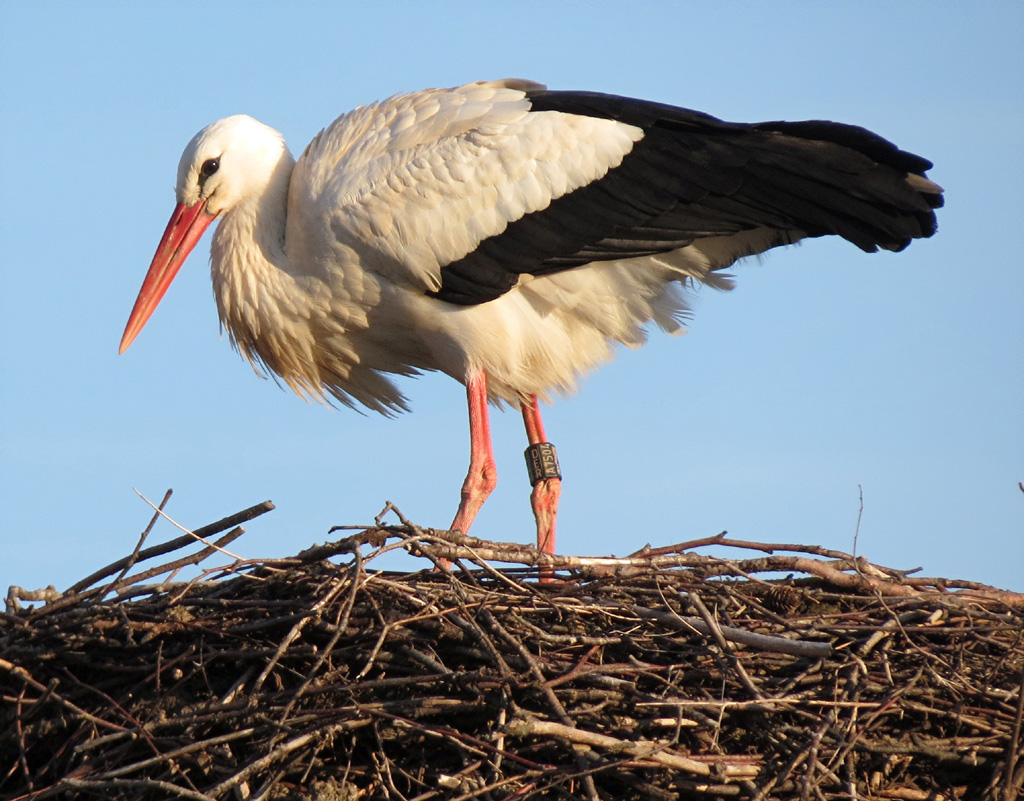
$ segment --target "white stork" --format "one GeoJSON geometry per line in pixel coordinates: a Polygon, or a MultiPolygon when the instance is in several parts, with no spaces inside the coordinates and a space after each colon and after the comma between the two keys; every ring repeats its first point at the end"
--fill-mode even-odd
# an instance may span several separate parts
{"type": "Polygon", "coordinates": [[[188,144],[179,162],[174,210],[127,323],[119,351],[131,345],[207,226],[221,220],[212,240],[212,282],[222,325],[236,348],[257,368],[265,367],[299,395],[390,413],[406,410],[406,400],[388,376],[440,370],[467,386],[472,457],[452,528],[465,532],[496,483],[487,403],[520,407],[526,425],[538,548],[553,553],[560,478],[554,450],[546,441],[537,400],[574,391],[578,378],[611,358],[615,344],[643,345],[650,322],[669,332],[679,330],[687,312],[684,287],[697,283],[728,289],[731,280],[720,272],[741,258],[809,237],[837,234],[867,252],[904,249],[912,239],[933,235],[943,190],[924,176],[931,163],[862,128],[822,121],[736,124],[683,108],[597,93],[555,91],[525,80],[505,80],[403,94],[346,113],[319,133],[296,162],[278,132],[247,116],[230,116],[203,129],[188,144]]]}

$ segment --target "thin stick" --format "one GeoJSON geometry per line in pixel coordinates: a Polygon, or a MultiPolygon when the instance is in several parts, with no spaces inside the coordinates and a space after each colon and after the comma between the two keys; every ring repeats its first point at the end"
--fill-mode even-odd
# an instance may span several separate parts
{"type": "MultiPolygon", "coordinates": [[[[667,751],[662,744],[639,741],[625,741],[611,736],[583,730],[550,721],[530,719],[520,719],[513,722],[508,728],[508,734],[512,736],[553,736],[573,742],[607,750],[617,753],[625,753],[655,762],[668,767],[704,776],[712,775],[712,768],[704,763],[667,751]]],[[[754,778],[757,774],[757,768],[724,764],[719,769],[729,778],[754,778]]]]}
{"type": "MultiPolygon", "coordinates": [[[[269,500],[253,506],[208,525],[201,527],[190,533],[172,540],[142,550],[136,556],[136,563],[160,556],[193,543],[197,537],[207,538],[259,516],[274,509],[274,504],[269,500]]],[[[118,560],[96,571],[67,589],[65,594],[79,593],[102,579],[119,571],[131,560],[131,555],[118,560]]]]}
{"type": "Polygon", "coordinates": [[[719,625],[696,592],[692,591],[685,596],[698,611],[719,647],[731,662],[741,681],[750,693],[758,700],[765,698],[763,694],[750,678],[736,654],[728,644],[719,625]]]}
{"type": "Polygon", "coordinates": [[[133,551],[129,556],[129,561],[123,568],[117,577],[105,588],[101,592],[99,595],[100,599],[113,588],[117,587],[118,583],[138,560],[141,547],[158,520],[160,516],[160,512],[164,510],[174,491],[169,487],[159,505],[159,509],[154,514],[140,536],[133,551]]]}
{"type": "Polygon", "coordinates": [[[244,558],[224,549],[220,548],[208,540],[202,535],[187,528],[174,520],[154,504],[137,490],[133,488],[137,495],[158,514],[180,530],[184,532],[196,540],[223,553],[228,556],[238,561],[244,561],[244,558]]]}

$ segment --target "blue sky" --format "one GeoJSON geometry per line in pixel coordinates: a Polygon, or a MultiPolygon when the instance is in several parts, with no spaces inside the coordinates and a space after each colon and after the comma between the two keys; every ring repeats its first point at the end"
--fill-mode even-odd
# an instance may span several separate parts
{"type": "MultiPolygon", "coordinates": [[[[177,161],[186,142],[203,125],[230,114],[248,113],[284,132],[294,154],[339,113],[399,91],[507,76],[660,100],[740,121],[823,118],[864,125],[937,163],[930,176],[948,190],[938,235],[899,254],[866,255],[843,241],[815,240],[739,266],[735,292],[700,292],[688,335],[660,336],[587,379],[580,394],[543,410],[565,474],[558,551],[576,554],[622,553],[727,531],[738,538],[852,548],[864,488],[857,552],[881,564],[1024,589],[1024,394],[1024,193],[1020,131],[1024,129],[1024,6],[1018,3],[453,3],[276,3],[0,3],[0,170],[0,268],[0,585],[65,586],[130,551],[152,513],[131,488],[157,501],[172,486],[171,516],[194,528],[269,497],[279,506],[231,547],[247,556],[286,555],[326,538],[330,525],[369,523],[389,499],[420,525],[446,527],[454,514],[469,453],[464,388],[442,375],[402,382],[415,412],[394,420],[307,404],[254,375],[219,334],[203,241],[128,354],[117,357],[119,336],[171,209],[177,161]]],[[[480,537],[524,541],[533,539],[520,417],[500,412],[493,419],[500,485],[473,527],[480,537]]],[[[178,534],[161,523],[151,542],[178,534]]]]}

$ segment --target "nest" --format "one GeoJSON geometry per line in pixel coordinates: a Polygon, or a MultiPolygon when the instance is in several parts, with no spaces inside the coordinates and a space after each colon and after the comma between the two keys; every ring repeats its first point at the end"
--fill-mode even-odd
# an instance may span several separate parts
{"type": "Polygon", "coordinates": [[[551,557],[521,546],[490,542],[410,524],[369,527],[286,559],[235,562],[179,581],[176,571],[216,555],[241,533],[238,523],[273,507],[264,504],[160,546],[142,548],[63,593],[12,591],[0,631],[0,797],[24,799],[391,799],[813,799],[1014,799],[1024,783],[1021,733],[1024,661],[1024,596],[970,583],[921,578],[814,546],[741,542],[720,536],[617,558],[551,557]],[[373,558],[398,547],[453,569],[402,573],[370,570],[373,558]],[[141,565],[194,544],[202,538],[200,551],[145,570],[141,565]],[[743,559],[694,553],[705,545],[731,546],[743,559]],[[25,596],[47,601],[34,609],[19,608],[25,596]]]}

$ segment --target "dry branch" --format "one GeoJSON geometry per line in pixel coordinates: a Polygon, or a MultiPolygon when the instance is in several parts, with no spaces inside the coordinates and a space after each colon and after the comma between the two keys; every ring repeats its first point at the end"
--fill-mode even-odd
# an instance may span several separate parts
{"type": "Polygon", "coordinates": [[[971,582],[923,578],[818,546],[741,542],[724,536],[639,551],[623,558],[549,556],[528,547],[403,524],[350,530],[351,535],[283,559],[235,562],[188,581],[173,580],[182,566],[199,564],[242,533],[237,525],[272,508],[267,502],[194,532],[204,539],[191,554],[177,554],[197,541],[191,534],[146,548],[147,529],[130,555],[89,576],[65,593],[11,591],[0,619],[0,797],[7,799],[417,799],[667,799],[684,797],[770,799],[901,799],[1013,801],[1024,783],[1022,741],[1024,642],[1023,596],[971,582]],[[427,570],[404,574],[370,570],[372,559],[396,547],[428,558],[427,570]],[[705,545],[734,547],[743,558],[729,559],[692,552],[705,545]],[[444,559],[455,563],[450,573],[428,569],[444,559]]]}

